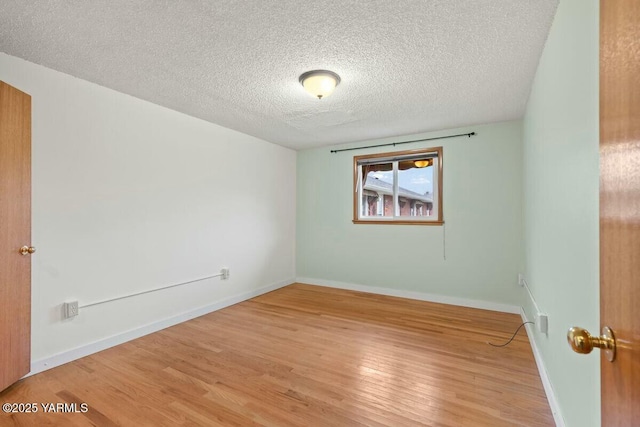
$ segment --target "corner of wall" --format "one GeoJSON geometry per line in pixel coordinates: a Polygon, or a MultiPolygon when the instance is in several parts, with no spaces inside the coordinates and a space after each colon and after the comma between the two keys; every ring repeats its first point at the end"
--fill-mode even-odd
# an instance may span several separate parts
{"type": "Polygon", "coordinates": [[[568,425],[591,425],[600,418],[599,360],[594,357],[579,356],[572,352],[566,342],[566,331],[573,325],[599,329],[599,244],[598,235],[599,147],[598,83],[599,69],[599,21],[598,2],[594,0],[561,0],[534,79],[524,119],[523,132],[523,206],[524,272],[532,297],[523,288],[521,299],[525,313],[531,319],[539,309],[549,316],[549,334],[542,334],[531,327],[531,341],[543,375],[547,376],[557,406],[556,411],[568,425]]]}

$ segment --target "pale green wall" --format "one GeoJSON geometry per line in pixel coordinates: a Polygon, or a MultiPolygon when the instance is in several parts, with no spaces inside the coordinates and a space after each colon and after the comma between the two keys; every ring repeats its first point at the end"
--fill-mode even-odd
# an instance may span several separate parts
{"type": "Polygon", "coordinates": [[[521,177],[522,155],[522,122],[516,121],[389,139],[338,146],[342,148],[472,131],[477,131],[477,136],[358,151],[332,154],[329,147],[299,151],[297,164],[297,277],[311,278],[511,304],[519,303],[520,289],[517,285],[517,274],[522,265],[522,184],[521,177]],[[376,152],[395,151],[440,145],[444,148],[444,217],[446,224],[446,260],[443,259],[443,226],[356,225],[352,224],[353,176],[353,156],[376,152]]]}
{"type": "MultiPolygon", "coordinates": [[[[577,355],[570,350],[566,341],[566,330],[573,325],[579,325],[597,333],[599,326],[598,190],[599,181],[598,166],[598,55],[599,9],[597,0],[561,0],[537,71],[524,122],[524,217],[526,274],[530,288],[541,310],[549,314],[549,336],[535,334],[536,339],[567,426],[599,426],[600,412],[599,377],[599,354],[577,355]]],[[[529,316],[533,316],[533,309],[528,296],[523,291],[523,303],[529,316]]]]}

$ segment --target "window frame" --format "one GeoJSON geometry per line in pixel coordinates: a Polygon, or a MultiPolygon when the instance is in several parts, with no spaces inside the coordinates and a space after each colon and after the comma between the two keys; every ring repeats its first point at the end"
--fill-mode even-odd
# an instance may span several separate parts
{"type": "Polygon", "coordinates": [[[353,217],[352,222],[355,224],[375,224],[398,225],[424,225],[431,226],[444,224],[443,213],[443,150],[441,146],[428,148],[411,150],[354,156],[353,161],[353,217]],[[437,178],[437,193],[434,200],[437,200],[437,218],[431,219],[405,219],[409,217],[395,216],[396,205],[395,200],[399,201],[398,188],[398,172],[397,168],[393,168],[394,174],[394,207],[394,216],[383,219],[379,217],[374,217],[374,219],[364,219],[360,217],[359,210],[359,200],[362,196],[358,183],[359,166],[358,163],[364,160],[380,159],[380,163],[397,161],[399,157],[412,157],[420,154],[431,155],[437,159],[437,169],[433,171],[437,178]]]}

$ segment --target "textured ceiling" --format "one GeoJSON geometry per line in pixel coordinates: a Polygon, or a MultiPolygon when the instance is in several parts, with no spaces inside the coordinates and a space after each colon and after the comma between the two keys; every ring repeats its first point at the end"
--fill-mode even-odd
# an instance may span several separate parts
{"type": "Polygon", "coordinates": [[[0,51],[269,141],[296,149],[514,119],[522,117],[534,74],[558,0],[406,0],[402,1],[322,0],[235,1],[231,0],[1,0],[0,5],[0,51]],[[297,78],[303,72],[318,68],[336,71],[343,80],[331,97],[319,101],[305,93],[297,78]]]}

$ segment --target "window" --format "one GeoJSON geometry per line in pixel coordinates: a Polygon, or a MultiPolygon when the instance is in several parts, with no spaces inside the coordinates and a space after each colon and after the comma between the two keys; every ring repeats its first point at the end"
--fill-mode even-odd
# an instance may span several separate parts
{"type": "Polygon", "coordinates": [[[359,156],[354,156],[354,181],[355,187],[353,223],[394,224],[437,225],[443,224],[442,207],[442,147],[426,149],[359,156]]]}

